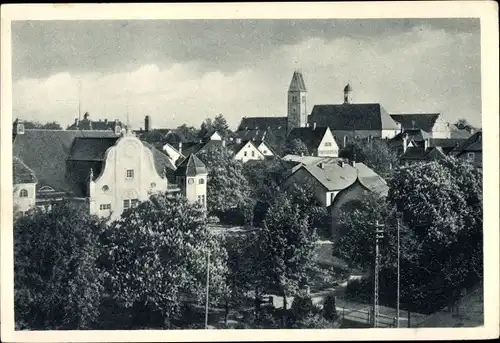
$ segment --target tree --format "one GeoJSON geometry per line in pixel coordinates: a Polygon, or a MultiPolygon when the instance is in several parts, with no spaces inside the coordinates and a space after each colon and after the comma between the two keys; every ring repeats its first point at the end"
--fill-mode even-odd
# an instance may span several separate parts
{"type": "MultiPolygon", "coordinates": [[[[292,203],[288,196],[284,195],[275,200],[267,213],[262,227],[258,232],[258,241],[261,278],[262,284],[278,292],[283,298],[285,312],[287,307],[287,295],[294,294],[308,283],[308,276],[311,269],[314,256],[316,237],[314,230],[309,226],[308,219],[300,209],[298,205],[292,203]]],[[[287,320],[283,316],[283,321],[287,320]]]]}
{"type": "Polygon", "coordinates": [[[144,133],[141,138],[145,141],[152,144],[159,143],[161,143],[165,141],[165,135],[160,132],[156,130],[151,130],[151,131],[144,133]]]}
{"type": "Polygon", "coordinates": [[[337,320],[338,316],[336,308],[336,301],[335,294],[331,293],[329,293],[326,298],[323,305],[323,317],[328,320],[332,321],[337,320]]]}
{"type": "Polygon", "coordinates": [[[278,194],[280,185],[288,169],[281,159],[274,159],[272,160],[262,160],[247,162],[244,166],[244,174],[251,188],[252,196],[255,200],[269,202],[278,194]]]}
{"type": "Polygon", "coordinates": [[[15,303],[16,324],[25,325],[30,329],[87,329],[92,327],[97,319],[103,284],[101,275],[96,262],[102,251],[98,239],[104,228],[104,223],[95,217],[91,216],[78,204],[64,203],[53,204],[52,209],[48,211],[37,209],[20,218],[14,223],[15,303]]]}
{"type": "Polygon", "coordinates": [[[399,155],[389,147],[386,141],[378,139],[364,139],[362,140],[356,140],[348,145],[342,152],[340,156],[363,163],[374,170],[378,174],[385,178],[391,175],[393,169],[399,165],[399,155]]]}
{"type": "Polygon", "coordinates": [[[374,225],[377,220],[385,225],[385,237],[380,242],[381,256],[381,281],[381,299],[392,305],[395,300],[394,290],[396,279],[397,247],[395,243],[397,236],[396,208],[403,216],[400,227],[401,259],[401,292],[402,302],[421,311],[433,311],[445,306],[450,299],[449,295],[464,287],[468,287],[481,280],[482,260],[475,251],[482,252],[482,201],[481,172],[461,161],[451,158],[438,162],[434,162],[396,170],[389,183],[390,189],[387,201],[370,197],[364,200],[361,207],[345,212],[340,220],[344,231],[334,247],[335,253],[349,262],[354,267],[371,269],[374,261],[374,225]]]}
{"type": "Polygon", "coordinates": [[[224,116],[222,114],[218,114],[213,121],[212,125],[212,129],[218,132],[221,136],[221,137],[226,138],[230,134],[230,130],[226,120],[224,116]]]}
{"type": "Polygon", "coordinates": [[[178,127],[178,129],[183,135],[185,137],[186,141],[195,141],[199,133],[199,132],[196,128],[192,126],[188,126],[185,124],[182,125],[178,127]]]}
{"type": "Polygon", "coordinates": [[[126,211],[121,218],[111,224],[104,239],[107,256],[103,262],[109,295],[135,314],[142,314],[141,318],[136,318],[134,325],[165,326],[170,327],[172,320],[180,314],[182,303],[188,301],[200,302],[204,301],[208,253],[210,252],[210,302],[216,305],[225,291],[227,267],[225,250],[216,237],[207,230],[204,211],[199,204],[190,204],[181,196],[153,195],[150,200],[142,203],[136,208],[126,211]]]}
{"type": "Polygon", "coordinates": [[[57,130],[62,130],[62,128],[59,123],[58,123],[54,121],[45,123],[41,123],[37,121],[23,121],[24,127],[26,129],[38,129],[57,130]]]}
{"type": "Polygon", "coordinates": [[[307,146],[299,139],[293,139],[287,143],[284,150],[284,154],[287,155],[289,154],[294,155],[301,155],[308,156],[309,152],[307,146]]]}
{"type": "Polygon", "coordinates": [[[476,129],[466,120],[467,119],[461,118],[457,120],[457,121],[454,125],[460,130],[465,130],[470,133],[476,129]]]}
{"type": "Polygon", "coordinates": [[[211,215],[215,215],[219,217],[230,210],[238,209],[243,210],[249,207],[253,208],[250,197],[250,187],[243,173],[243,162],[234,159],[230,151],[220,145],[203,151],[197,155],[205,164],[208,170],[207,191],[207,210],[211,215]]]}
{"type": "Polygon", "coordinates": [[[213,123],[211,118],[206,118],[202,123],[199,130],[198,135],[199,138],[204,138],[205,136],[213,131],[213,123]]]}

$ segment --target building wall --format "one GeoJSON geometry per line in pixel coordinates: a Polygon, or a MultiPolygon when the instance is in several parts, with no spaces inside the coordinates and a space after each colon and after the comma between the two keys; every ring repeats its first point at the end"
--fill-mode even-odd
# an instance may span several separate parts
{"type": "Polygon", "coordinates": [[[146,201],[151,193],[163,192],[167,190],[168,182],[157,173],[152,152],[136,137],[131,135],[127,135],[119,139],[114,146],[107,151],[105,163],[101,174],[94,182],[90,182],[89,189],[89,199],[90,203],[89,208],[91,214],[107,217],[111,214],[112,219],[118,218],[124,210],[124,200],[129,200],[132,207],[131,200],[136,198],[140,201],[146,201]],[[133,170],[133,177],[128,179],[127,175],[127,170],[133,170]],[[111,209],[101,209],[101,205],[109,205],[111,209]]]}
{"type": "Polygon", "coordinates": [[[457,157],[463,160],[469,161],[471,163],[477,168],[482,168],[482,152],[474,152],[474,158],[471,162],[468,158],[468,153],[466,152],[457,157]]]}
{"type": "Polygon", "coordinates": [[[261,155],[268,156],[274,156],[274,154],[267,144],[264,142],[263,142],[258,146],[258,150],[263,154],[261,155]]]}
{"type": "Polygon", "coordinates": [[[330,200],[331,194],[321,184],[304,169],[300,168],[284,182],[286,188],[294,184],[304,185],[308,182],[313,182],[314,186],[314,194],[316,199],[325,207],[329,206],[331,199],[330,200]]]}
{"type": "Polygon", "coordinates": [[[338,157],[339,152],[339,148],[336,142],[330,129],[327,129],[323,138],[318,147],[317,152],[317,156],[320,157],[338,157]]]}
{"type": "Polygon", "coordinates": [[[337,194],[333,203],[330,209],[332,218],[332,237],[334,240],[340,238],[339,225],[339,218],[342,211],[342,207],[352,201],[362,201],[370,192],[358,182],[355,183],[337,194]]]}
{"type": "Polygon", "coordinates": [[[288,113],[287,117],[288,119],[287,126],[288,124],[287,131],[290,132],[293,128],[300,127],[305,127],[307,122],[307,92],[301,92],[297,91],[295,92],[288,92],[288,113]]]}
{"type": "Polygon", "coordinates": [[[261,160],[265,158],[263,154],[250,142],[248,142],[235,154],[234,158],[235,160],[239,160],[245,163],[250,160],[261,160]]]}
{"type": "Polygon", "coordinates": [[[451,138],[451,131],[450,124],[442,119],[438,118],[432,129],[432,138],[451,138]]]}
{"type": "Polygon", "coordinates": [[[14,211],[21,212],[26,212],[31,208],[35,206],[36,200],[36,183],[23,183],[21,184],[17,184],[13,185],[13,203],[14,211]],[[21,190],[26,190],[28,194],[28,197],[20,197],[21,190]]]}

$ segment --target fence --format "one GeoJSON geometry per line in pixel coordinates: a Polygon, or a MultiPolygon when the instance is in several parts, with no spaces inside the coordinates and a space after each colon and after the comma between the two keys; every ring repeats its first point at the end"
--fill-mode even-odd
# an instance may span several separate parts
{"type": "MultiPolygon", "coordinates": [[[[340,311],[341,322],[341,326],[345,328],[368,327],[374,327],[373,318],[373,309],[370,307],[362,309],[351,309],[347,307],[336,308],[339,313],[340,311]]],[[[382,328],[397,328],[397,317],[380,314],[379,315],[377,323],[377,327],[382,328]]],[[[410,327],[410,312],[407,312],[407,318],[401,317],[400,315],[400,328],[410,327]]]]}

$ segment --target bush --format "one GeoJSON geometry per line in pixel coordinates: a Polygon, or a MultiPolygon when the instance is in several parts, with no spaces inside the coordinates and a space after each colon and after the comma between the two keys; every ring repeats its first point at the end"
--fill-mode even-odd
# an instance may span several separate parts
{"type": "Polygon", "coordinates": [[[324,302],[323,307],[323,317],[328,320],[332,321],[337,319],[338,315],[336,309],[336,303],[335,294],[333,293],[329,293],[331,294],[328,294],[324,302]]]}
{"type": "Polygon", "coordinates": [[[364,278],[360,278],[362,279],[357,279],[349,280],[346,289],[346,295],[348,299],[361,302],[367,302],[371,301],[371,294],[370,290],[372,289],[371,281],[364,278]]]}
{"type": "Polygon", "coordinates": [[[313,304],[312,300],[310,296],[304,293],[299,293],[294,299],[290,311],[292,321],[299,321],[307,317],[316,312],[316,308],[313,304]]]}

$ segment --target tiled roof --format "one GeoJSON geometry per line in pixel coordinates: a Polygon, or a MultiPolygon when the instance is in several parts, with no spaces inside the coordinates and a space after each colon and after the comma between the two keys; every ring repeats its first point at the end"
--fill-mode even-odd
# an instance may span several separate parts
{"type": "Polygon", "coordinates": [[[67,130],[99,130],[114,131],[116,124],[118,124],[121,128],[122,124],[121,122],[117,120],[109,121],[106,120],[92,121],[88,119],[82,119],[78,124],[74,123],[73,124],[69,126],[67,130]]]}
{"type": "Polygon", "coordinates": [[[18,157],[14,157],[13,160],[13,176],[14,184],[27,183],[36,183],[37,181],[36,177],[33,171],[22,162],[18,157]]]}
{"type": "Polygon", "coordinates": [[[256,130],[252,130],[248,129],[250,130],[242,130],[238,131],[233,135],[238,138],[239,138],[243,141],[252,140],[256,142],[262,142],[265,138],[267,133],[267,129],[256,130]]]}
{"type": "Polygon", "coordinates": [[[391,114],[390,116],[397,122],[401,124],[403,129],[421,129],[427,132],[431,132],[436,122],[440,115],[439,113],[422,113],[418,114],[391,114]]]}
{"type": "Polygon", "coordinates": [[[437,159],[445,157],[445,154],[442,148],[438,147],[430,147],[426,149],[421,146],[417,147],[411,147],[407,148],[403,155],[399,158],[402,160],[424,161],[428,161],[437,159]]]}
{"type": "MultiPolygon", "coordinates": [[[[102,163],[105,151],[117,140],[117,136],[111,131],[79,130],[25,130],[24,134],[16,136],[13,142],[13,156],[20,159],[33,170],[38,180],[37,187],[49,186],[58,191],[62,191],[72,196],[85,197],[86,190],[83,186],[88,178],[91,167],[94,173],[94,178],[98,177],[102,168],[102,163]]],[[[157,171],[161,173],[165,166],[173,167],[166,155],[155,149],[144,141],[143,144],[153,151],[154,158],[157,171]]]]}
{"type": "Polygon", "coordinates": [[[315,105],[308,119],[309,124],[316,123],[317,127],[328,126],[332,132],[336,130],[348,131],[357,130],[380,130],[384,129],[391,130],[399,129],[397,123],[392,119],[384,108],[379,104],[341,104],[339,105],[315,105]]]}
{"type": "Polygon", "coordinates": [[[223,145],[223,142],[219,140],[210,140],[210,141],[198,143],[194,142],[189,142],[184,144],[182,150],[182,155],[187,156],[191,154],[195,154],[200,152],[205,151],[211,148],[221,146],[223,145]]]}
{"type": "Polygon", "coordinates": [[[282,158],[284,161],[288,161],[297,163],[308,164],[316,163],[316,164],[321,162],[328,161],[338,160],[338,158],[325,157],[307,156],[291,155],[287,155],[282,158]]]}
{"type": "Polygon", "coordinates": [[[287,130],[287,117],[244,117],[241,121],[237,131],[248,130],[266,130],[270,129],[275,136],[286,136],[287,130]]]}
{"type": "Polygon", "coordinates": [[[481,152],[482,150],[482,131],[478,131],[458,146],[451,151],[451,154],[458,156],[464,153],[469,152],[481,152]]]}
{"type": "Polygon", "coordinates": [[[291,131],[287,137],[287,141],[291,141],[295,139],[300,139],[306,146],[310,155],[317,149],[323,138],[328,129],[327,127],[315,127],[317,128],[309,127],[304,127],[302,128],[295,128],[291,131]]]}
{"type": "Polygon", "coordinates": [[[177,168],[175,175],[191,176],[195,176],[199,174],[206,174],[207,170],[205,165],[195,154],[190,154],[177,168]]]}
{"type": "Polygon", "coordinates": [[[305,92],[307,91],[302,73],[300,71],[296,70],[293,75],[292,78],[289,88],[289,92],[297,92],[295,91],[305,92]]]}
{"type": "Polygon", "coordinates": [[[306,170],[326,188],[330,191],[338,190],[342,190],[353,184],[358,179],[367,189],[380,193],[387,193],[388,187],[384,179],[382,178],[371,169],[362,163],[356,163],[354,167],[348,163],[344,163],[343,166],[338,162],[335,163],[309,164],[301,166],[306,170]]]}

